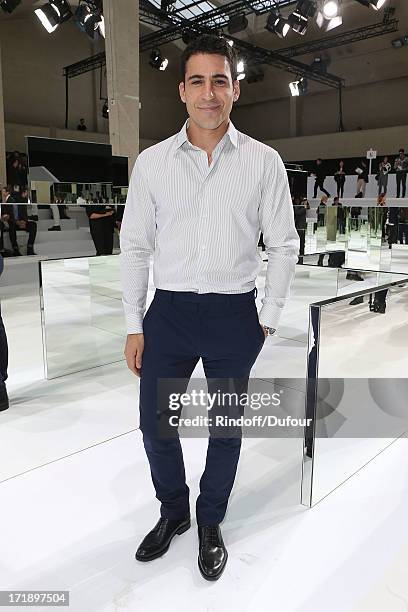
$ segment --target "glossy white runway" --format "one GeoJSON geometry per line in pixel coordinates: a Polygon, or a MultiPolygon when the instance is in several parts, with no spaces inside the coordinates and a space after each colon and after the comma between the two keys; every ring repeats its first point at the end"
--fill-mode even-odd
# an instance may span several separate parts
{"type": "MultiPolygon", "coordinates": [[[[2,302],[3,313],[12,343],[9,388],[12,404],[9,410],[0,414],[0,585],[1,589],[65,589],[70,591],[72,612],[116,612],[124,610],[221,611],[226,609],[292,612],[397,612],[408,610],[408,534],[405,514],[408,503],[408,439],[400,439],[312,509],[300,505],[301,441],[297,439],[245,439],[229,509],[221,529],[230,555],[227,567],[219,582],[205,582],[198,571],[195,503],[207,445],[206,439],[182,439],[193,521],[191,530],[175,538],[165,556],[145,565],[134,560],[134,553],[141,539],[156,523],[159,512],[138,426],[138,383],[123,361],[48,381],[41,380],[41,333],[36,305],[38,298],[34,287],[23,299],[15,293],[2,302]]],[[[298,266],[292,297],[282,319],[278,336],[267,340],[252,372],[253,377],[304,379],[306,369],[308,304],[335,295],[334,270],[298,266]]],[[[389,317],[368,312],[367,306],[351,306],[340,310],[339,325],[344,321],[348,308],[354,313],[348,356],[358,361],[363,335],[368,330],[373,343],[379,319],[386,357],[389,362],[402,336],[406,306],[396,298],[397,330],[393,330],[389,317]],[[393,341],[387,346],[387,333],[393,341]]],[[[258,280],[258,304],[263,292],[263,276],[258,280]]],[[[368,281],[355,283],[357,290],[367,285],[368,281]]],[[[379,359],[377,375],[385,370],[379,359]]],[[[339,357],[334,347],[329,359],[339,357]]],[[[203,376],[200,365],[193,375],[203,376]]],[[[330,324],[338,332],[335,319],[330,324]]]]}

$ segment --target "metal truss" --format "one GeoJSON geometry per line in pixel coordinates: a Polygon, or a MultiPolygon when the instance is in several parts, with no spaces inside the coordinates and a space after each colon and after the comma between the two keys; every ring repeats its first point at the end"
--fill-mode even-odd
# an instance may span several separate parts
{"type": "Polygon", "coordinates": [[[279,54],[286,57],[291,57],[313,53],[332,48],[360,41],[394,32],[398,30],[398,19],[393,19],[387,22],[370,25],[334,35],[324,38],[277,50],[279,54]]]}

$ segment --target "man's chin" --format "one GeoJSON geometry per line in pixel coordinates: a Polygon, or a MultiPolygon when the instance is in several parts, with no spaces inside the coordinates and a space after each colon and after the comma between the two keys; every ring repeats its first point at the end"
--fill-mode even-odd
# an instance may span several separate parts
{"type": "Polygon", "coordinates": [[[197,118],[192,119],[201,129],[214,130],[218,129],[225,119],[221,117],[214,118],[210,118],[206,119],[201,117],[197,118]]]}

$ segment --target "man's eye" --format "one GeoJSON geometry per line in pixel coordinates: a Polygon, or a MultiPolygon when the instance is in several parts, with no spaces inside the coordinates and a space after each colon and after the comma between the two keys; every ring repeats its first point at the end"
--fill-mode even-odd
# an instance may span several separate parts
{"type": "Polygon", "coordinates": [[[225,83],[225,81],[221,79],[222,80],[218,80],[215,82],[219,85],[224,85],[225,83]]]}
{"type": "Polygon", "coordinates": [[[199,81],[193,81],[192,84],[194,85],[202,83],[199,81]]]}

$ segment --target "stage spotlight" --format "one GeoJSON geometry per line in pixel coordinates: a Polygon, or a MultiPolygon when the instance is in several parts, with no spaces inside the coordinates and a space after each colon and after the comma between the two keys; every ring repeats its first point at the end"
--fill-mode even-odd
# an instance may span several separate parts
{"type": "Polygon", "coordinates": [[[109,111],[108,100],[106,99],[102,108],[102,116],[107,119],[109,118],[109,111]]]}
{"type": "Polygon", "coordinates": [[[166,68],[168,64],[168,59],[166,58],[162,58],[161,53],[159,49],[155,49],[153,50],[152,50],[149,62],[150,66],[158,70],[164,71],[166,68]]]}
{"type": "Polygon", "coordinates": [[[290,25],[286,19],[282,18],[278,11],[273,10],[268,17],[267,22],[265,27],[268,31],[277,35],[281,38],[285,37],[290,29],[290,25]]]}
{"type": "Polygon", "coordinates": [[[239,60],[237,63],[237,80],[241,80],[245,78],[246,74],[245,73],[245,65],[243,60],[239,60]]]}
{"type": "Polygon", "coordinates": [[[231,17],[227,26],[228,32],[232,35],[245,30],[248,25],[248,21],[245,14],[242,14],[231,17]]]}
{"type": "Polygon", "coordinates": [[[48,33],[52,33],[60,24],[69,19],[73,15],[67,0],[49,0],[51,1],[34,11],[37,16],[48,33]]]}
{"type": "Polygon", "coordinates": [[[325,0],[323,4],[322,13],[324,18],[327,19],[331,19],[335,18],[338,14],[339,10],[339,6],[337,0],[325,0]]]}
{"type": "Polygon", "coordinates": [[[308,91],[308,82],[306,78],[307,77],[303,77],[299,80],[298,84],[299,94],[302,95],[306,94],[308,91]]]}
{"type": "Polygon", "coordinates": [[[323,13],[324,12],[319,11],[316,18],[316,22],[318,27],[327,32],[342,25],[343,20],[341,15],[337,15],[332,18],[326,18],[323,13]]]}
{"type": "Polygon", "coordinates": [[[404,42],[402,38],[398,38],[391,41],[391,43],[392,47],[397,49],[398,48],[402,48],[404,44],[404,42]]]}
{"type": "Polygon", "coordinates": [[[307,18],[295,13],[292,14],[288,16],[288,22],[291,28],[296,32],[302,35],[306,33],[308,22],[307,18]]]}
{"type": "Polygon", "coordinates": [[[94,38],[95,31],[99,29],[102,35],[104,35],[104,28],[105,26],[103,16],[93,3],[83,2],[79,4],[79,5],[75,13],[75,19],[81,30],[85,31],[90,38],[94,38]]]}
{"type": "Polygon", "coordinates": [[[317,4],[315,0],[298,0],[297,6],[294,12],[288,17],[288,21],[291,28],[298,33],[302,35],[306,33],[308,22],[308,17],[314,17],[317,11],[317,4]]]}
{"type": "Polygon", "coordinates": [[[104,17],[105,16],[101,15],[101,20],[98,25],[99,29],[99,31],[102,37],[105,38],[105,22],[104,17]]]}
{"type": "Polygon", "coordinates": [[[325,59],[320,56],[316,56],[313,60],[310,66],[315,72],[320,72],[318,73],[323,74],[327,73],[327,69],[329,64],[329,59],[325,59]]]}
{"type": "Polygon", "coordinates": [[[305,95],[308,91],[308,82],[306,78],[302,76],[299,80],[292,82],[289,83],[290,92],[292,96],[296,96],[305,95]]]}
{"type": "Polygon", "coordinates": [[[15,9],[21,2],[21,0],[1,0],[0,5],[4,12],[11,14],[15,9]]]}
{"type": "Polygon", "coordinates": [[[299,81],[292,81],[294,82],[290,82],[289,85],[290,92],[292,96],[299,96],[299,81]]]}
{"type": "Polygon", "coordinates": [[[388,0],[355,0],[364,6],[369,7],[370,7],[376,10],[380,10],[385,4],[388,0]]]}

